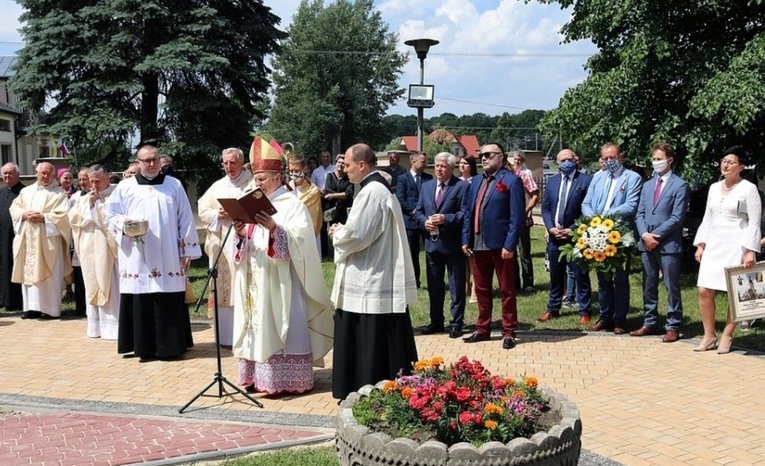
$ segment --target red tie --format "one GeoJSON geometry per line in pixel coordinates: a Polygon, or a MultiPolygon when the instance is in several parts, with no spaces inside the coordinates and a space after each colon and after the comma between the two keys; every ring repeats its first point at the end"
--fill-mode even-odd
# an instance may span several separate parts
{"type": "Polygon", "coordinates": [[[658,202],[660,195],[662,183],[662,178],[659,176],[657,180],[654,192],[654,206],[656,206],[658,202]]]}
{"type": "Polygon", "coordinates": [[[436,207],[440,207],[441,203],[444,193],[444,185],[443,183],[439,183],[439,187],[438,191],[436,195],[436,207]]]}
{"type": "Polygon", "coordinates": [[[480,231],[480,214],[482,206],[483,201],[488,187],[494,177],[492,176],[486,176],[480,189],[477,197],[476,204],[474,210],[474,232],[477,233],[480,231]]]}

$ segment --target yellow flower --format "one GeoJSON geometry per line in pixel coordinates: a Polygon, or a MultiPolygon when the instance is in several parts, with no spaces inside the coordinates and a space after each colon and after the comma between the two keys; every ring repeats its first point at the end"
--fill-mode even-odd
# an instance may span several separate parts
{"type": "Polygon", "coordinates": [[[431,362],[431,368],[436,369],[442,364],[444,363],[444,359],[441,357],[437,356],[433,358],[432,358],[430,362],[431,362]]]}
{"type": "Polygon", "coordinates": [[[585,239],[580,237],[577,241],[576,246],[579,249],[584,249],[586,246],[585,239]]]}
{"type": "Polygon", "coordinates": [[[488,403],[485,407],[485,410],[487,414],[491,414],[495,413],[501,415],[503,414],[504,410],[501,406],[492,403],[488,403]]]}
{"type": "Polygon", "coordinates": [[[612,245],[607,245],[604,251],[607,257],[613,257],[617,254],[618,250],[616,246],[612,245]]]}
{"type": "Polygon", "coordinates": [[[395,381],[388,381],[384,383],[383,388],[383,392],[386,393],[390,393],[396,390],[397,386],[397,382],[395,381]]]}
{"type": "Polygon", "coordinates": [[[609,233],[608,240],[609,242],[613,244],[618,244],[621,240],[621,235],[618,230],[613,230],[609,233]]]}
{"type": "Polygon", "coordinates": [[[507,377],[503,379],[503,382],[506,387],[507,386],[514,385],[515,383],[514,379],[510,377],[507,377]]]}
{"type": "Polygon", "coordinates": [[[599,226],[602,222],[601,218],[596,216],[591,219],[589,226],[594,228],[599,226]]]}
{"type": "Polygon", "coordinates": [[[585,233],[587,230],[587,226],[586,224],[582,224],[578,227],[577,231],[580,235],[585,233]]]}
{"type": "Polygon", "coordinates": [[[538,385],[538,380],[534,377],[525,377],[524,380],[524,385],[528,388],[536,388],[538,385]]]}
{"type": "Polygon", "coordinates": [[[412,393],[414,392],[413,388],[409,387],[404,387],[401,391],[401,395],[405,398],[407,399],[411,397],[412,393]]]}
{"type": "Polygon", "coordinates": [[[595,251],[593,255],[595,261],[599,262],[603,262],[606,258],[606,254],[602,251],[595,251]]]}
{"type": "Polygon", "coordinates": [[[486,420],[484,423],[484,425],[487,429],[492,430],[494,430],[498,425],[499,424],[495,421],[491,420],[486,420]]]}
{"type": "Polygon", "coordinates": [[[614,221],[610,219],[606,219],[600,224],[608,231],[609,231],[613,228],[614,224],[614,221]]]}
{"type": "Polygon", "coordinates": [[[414,367],[416,371],[422,371],[430,367],[429,361],[425,360],[422,360],[415,362],[414,367]]]}
{"type": "Polygon", "coordinates": [[[583,255],[586,258],[584,259],[591,260],[593,257],[593,251],[589,248],[585,249],[584,248],[583,255]]]}

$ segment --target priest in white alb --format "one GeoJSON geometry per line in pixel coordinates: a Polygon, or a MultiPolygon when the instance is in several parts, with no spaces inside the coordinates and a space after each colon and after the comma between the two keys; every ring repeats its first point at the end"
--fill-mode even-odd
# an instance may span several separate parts
{"type": "MultiPolygon", "coordinates": [[[[239,148],[227,148],[222,153],[222,162],[225,176],[211,185],[210,187],[198,201],[198,215],[206,229],[205,252],[208,256],[210,269],[215,266],[214,262],[223,246],[223,251],[217,265],[217,277],[215,283],[217,287],[218,317],[220,322],[218,326],[219,342],[222,346],[233,346],[233,321],[234,309],[233,304],[235,267],[233,260],[236,250],[236,233],[233,229],[223,245],[223,241],[233,222],[217,200],[221,198],[239,198],[245,193],[255,189],[252,173],[244,168],[244,155],[239,148]]],[[[213,312],[212,301],[207,311],[211,318],[213,312]]]]}
{"type": "Polygon", "coordinates": [[[118,248],[104,221],[103,206],[115,187],[109,184],[109,171],[101,165],[94,165],[88,169],[88,178],[90,191],[78,197],[69,212],[69,216],[76,255],[79,259],[84,283],[87,321],[87,336],[93,338],[101,338],[105,340],[118,340],[119,307],[120,303],[119,282],[117,266],[118,248]]]}
{"type": "Polygon", "coordinates": [[[106,201],[104,207],[104,214],[110,233],[115,239],[119,249],[118,263],[120,295],[118,354],[132,353],[143,360],[166,359],[179,356],[193,346],[189,312],[185,301],[186,275],[192,260],[202,256],[193,215],[188,198],[179,180],[161,173],[158,149],[147,144],[139,149],[137,155],[140,171],[136,176],[120,182],[106,201]],[[148,225],[144,230],[144,220],[148,225]]]}
{"type": "Polygon", "coordinates": [[[44,162],[36,166],[36,182],[20,191],[19,196],[11,203],[10,212],[16,232],[13,245],[14,261],[12,281],[22,285],[23,310],[22,318],[60,318],[62,291],[65,276],[72,272],[69,256],[70,226],[67,214],[69,205],[66,193],[60,188],[55,180],[55,169],[50,163],[44,162]]]}
{"type": "Polygon", "coordinates": [[[239,382],[250,392],[264,392],[271,395],[283,393],[303,393],[313,389],[314,381],[312,366],[323,367],[323,356],[332,348],[333,337],[332,305],[329,299],[315,242],[313,224],[306,208],[281,182],[281,156],[257,136],[250,154],[255,181],[274,206],[277,212],[272,216],[262,212],[255,215],[256,224],[236,223],[238,244],[235,296],[234,340],[233,353],[239,359],[239,382]]]}

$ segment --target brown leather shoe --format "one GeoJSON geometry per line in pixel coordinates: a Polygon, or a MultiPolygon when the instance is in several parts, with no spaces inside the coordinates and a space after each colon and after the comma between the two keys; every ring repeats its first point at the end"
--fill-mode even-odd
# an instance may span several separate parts
{"type": "Polygon", "coordinates": [[[589,324],[591,321],[591,316],[588,314],[584,314],[586,315],[581,315],[578,320],[579,324],[589,324]]]}
{"type": "Polygon", "coordinates": [[[633,336],[639,337],[651,335],[660,335],[663,333],[661,330],[654,327],[647,326],[643,326],[636,330],[630,332],[630,335],[633,336]]]}
{"type": "Polygon", "coordinates": [[[552,312],[545,312],[543,315],[538,318],[537,319],[538,322],[545,322],[552,319],[559,317],[559,315],[551,313],[552,312]]]}
{"type": "Polygon", "coordinates": [[[613,323],[608,323],[603,321],[599,319],[596,323],[596,324],[588,328],[588,331],[599,332],[597,331],[602,331],[606,330],[609,331],[614,329],[614,327],[613,323]]]}
{"type": "Polygon", "coordinates": [[[615,324],[613,331],[614,334],[617,335],[622,335],[627,333],[627,330],[621,325],[623,324],[615,324]]]}
{"type": "Polygon", "coordinates": [[[671,343],[675,342],[679,340],[679,330],[673,329],[669,329],[666,333],[662,339],[662,342],[667,343],[671,343]]]}

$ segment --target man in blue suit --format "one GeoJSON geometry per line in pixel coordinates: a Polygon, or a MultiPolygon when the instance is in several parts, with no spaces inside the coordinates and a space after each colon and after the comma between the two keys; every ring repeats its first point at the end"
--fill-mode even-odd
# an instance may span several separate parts
{"type": "Polygon", "coordinates": [[[422,335],[445,332],[443,308],[445,299],[444,273],[448,271],[448,280],[451,299],[451,322],[449,336],[453,338],[461,337],[464,320],[466,286],[466,262],[461,247],[462,224],[463,218],[462,205],[469,183],[452,176],[456,161],[455,156],[445,151],[435,156],[435,179],[423,182],[415,214],[418,224],[425,233],[426,272],[430,305],[430,324],[421,330],[422,335]]]}
{"type": "Polygon", "coordinates": [[[411,255],[413,263],[417,288],[420,288],[421,283],[420,278],[420,263],[419,259],[421,238],[420,228],[415,217],[415,211],[419,198],[419,192],[424,181],[432,180],[432,175],[424,172],[427,162],[426,154],[421,152],[411,156],[410,161],[410,172],[399,175],[396,185],[396,196],[401,206],[411,255]]]}
{"type": "Polygon", "coordinates": [[[576,154],[571,149],[564,149],[557,154],[557,161],[561,175],[549,177],[542,201],[542,217],[549,236],[547,251],[550,263],[550,292],[546,312],[536,320],[543,322],[559,316],[562,304],[564,283],[567,279],[567,263],[572,268],[576,292],[575,300],[579,308],[579,324],[588,324],[591,319],[591,287],[589,273],[583,270],[573,261],[570,265],[565,257],[560,257],[560,247],[571,242],[570,234],[575,225],[575,221],[582,215],[582,205],[592,179],[590,175],[579,172],[575,161],[576,154]]]}
{"type": "Polygon", "coordinates": [[[640,328],[629,333],[634,336],[657,335],[663,333],[657,326],[658,320],[658,298],[659,272],[663,274],[664,282],[668,292],[668,309],[663,342],[670,343],[678,341],[683,315],[680,285],[681,260],[683,251],[682,228],[688,205],[689,189],[685,181],[672,173],[672,168],[675,158],[674,149],[667,143],[656,143],[652,149],[654,176],[643,185],[636,221],[636,225],[640,239],[638,245],[641,255],[643,270],[644,323],[640,328]]]}
{"type": "Polygon", "coordinates": [[[463,341],[471,343],[489,340],[492,311],[492,278],[496,270],[500,291],[501,301],[503,349],[511,349],[516,346],[515,333],[518,325],[516,300],[514,256],[525,217],[525,193],[521,180],[505,169],[506,155],[501,144],[493,143],[482,146],[480,153],[484,174],[473,177],[464,205],[462,243],[462,249],[467,256],[475,255],[474,281],[479,311],[475,332],[463,341]]]}
{"type": "MultiPolygon", "coordinates": [[[[602,175],[595,176],[590,185],[582,207],[582,214],[589,217],[596,214],[607,215],[619,214],[633,230],[639,201],[642,182],[641,176],[635,172],[627,169],[622,164],[624,156],[619,146],[610,141],[601,148],[601,154],[606,170],[602,175]]],[[[600,317],[596,324],[588,329],[592,331],[612,330],[616,334],[626,334],[626,320],[629,308],[629,258],[625,268],[616,270],[613,276],[598,273],[598,291],[600,307],[600,317]]]]}

